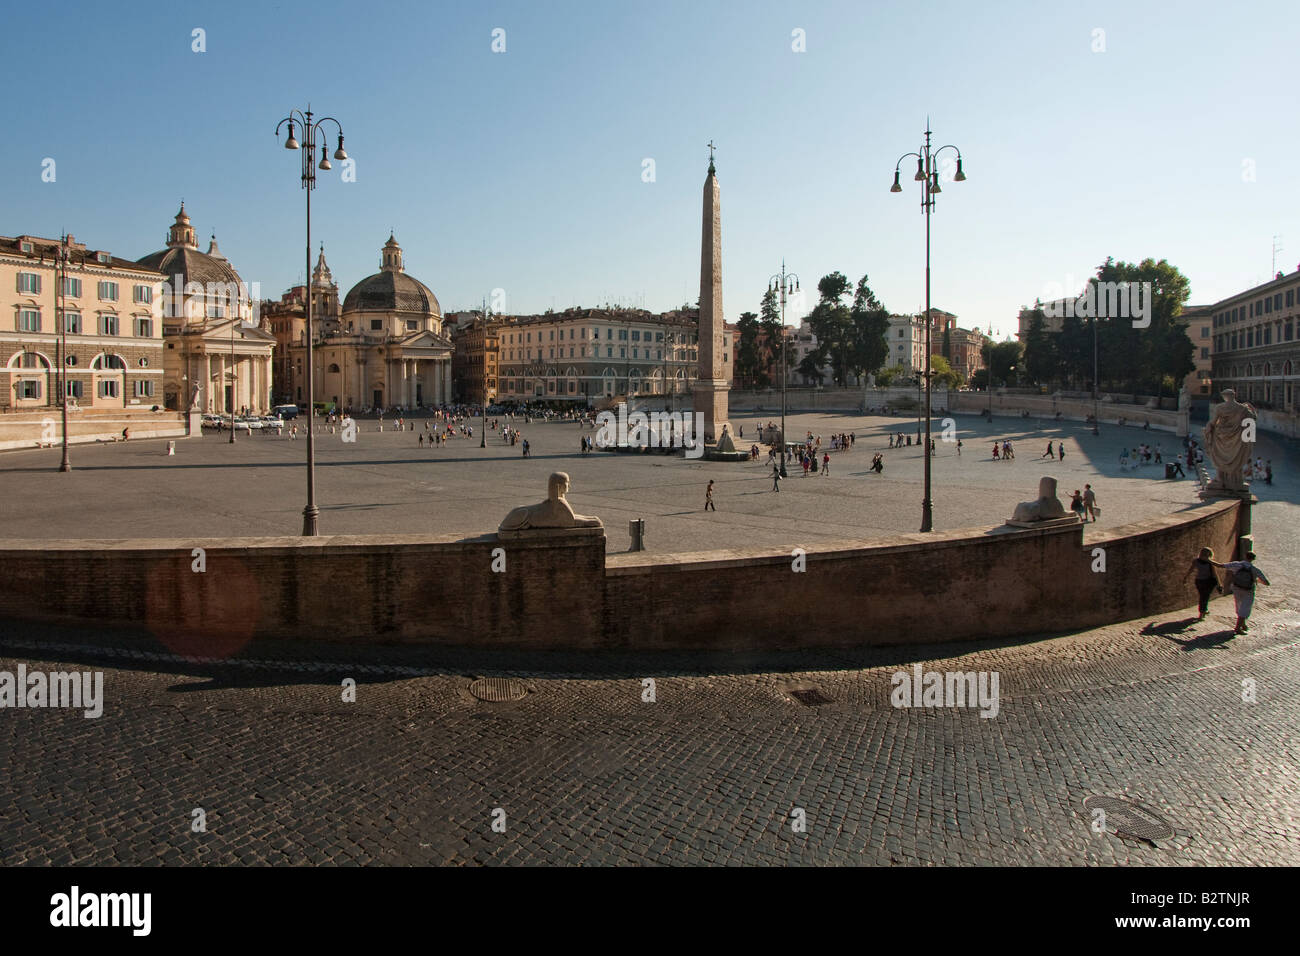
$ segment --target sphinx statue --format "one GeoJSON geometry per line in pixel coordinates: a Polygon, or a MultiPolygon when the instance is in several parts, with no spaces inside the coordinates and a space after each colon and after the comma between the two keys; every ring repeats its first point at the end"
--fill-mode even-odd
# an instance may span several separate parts
{"type": "Polygon", "coordinates": [[[1243,477],[1243,469],[1250,458],[1253,445],[1243,437],[1246,422],[1256,420],[1256,411],[1250,404],[1237,402],[1235,390],[1229,388],[1222,391],[1223,403],[1219,405],[1203,432],[1205,450],[1216,468],[1216,476],[1206,489],[1210,493],[1218,492],[1245,493],[1248,484],[1243,477]]]}
{"type": "Polygon", "coordinates": [[[560,530],[578,528],[603,528],[603,522],[597,517],[577,515],[565,498],[570,485],[568,473],[557,472],[551,474],[548,483],[548,499],[535,505],[523,506],[513,509],[499,525],[498,535],[505,538],[525,531],[544,530],[560,530]]]}
{"type": "Polygon", "coordinates": [[[1042,477],[1039,484],[1039,497],[1035,500],[1022,502],[1017,505],[1011,520],[1017,523],[1028,523],[1065,518],[1069,516],[1057,495],[1057,479],[1050,477],[1042,477]]]}

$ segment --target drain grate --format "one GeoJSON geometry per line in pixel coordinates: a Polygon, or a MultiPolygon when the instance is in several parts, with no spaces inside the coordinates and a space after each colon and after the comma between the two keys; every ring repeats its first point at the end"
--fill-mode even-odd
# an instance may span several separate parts
{"type": "Polygon", "coordinates": [[[1090,821],[1096,818],[1095,811],[1101,810],[1104,815],[1104,828],[1122,837],[1129,837],[1153,843],[1170,840],[1176,834],[1174,827],[1153,810],[1125,798],[1109,796],[1089,796],[1083,802],[1090,821]]]}
{"type": "Polygon", "coordinates": [[[832,698],[828,697],[819,690],[814,688],[787,691],[787,694],[804,706],[813,707],[829,704],[833,702],[832,698]]]}
{"type": "Polygon", "coordinates": [[[476,680],[471,683],[468,689],[471,695],[482,701],[491,702],[501,702],[516,701],[525,697],[528,691],[526,685],[521,681],[515,678],[488,677],[476,680]]]}

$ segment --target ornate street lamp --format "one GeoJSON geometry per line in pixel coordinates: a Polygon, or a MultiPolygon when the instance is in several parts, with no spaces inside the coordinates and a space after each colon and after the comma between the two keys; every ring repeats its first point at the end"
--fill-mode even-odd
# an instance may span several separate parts
{"type": "Polygon", "coordinates": [[[779,451],[779,473],[782,478],[788,477],[786,467],[786,441],[787,380],[788,364],[787,349],[788,343],[785,319],[787,296],[800,292],[799,281],[797,274],[787,272],[783,259],[780,273],[773,275],[770,280],[769,291],[779,292],[781,316],[781,387],[782,391],[781,424],[781,447],[779,451]]]}
{"type": "MultiPolygon", "coordinates": [[[[337,130],[337,148],[333,155],[337,161],[347,160],[341,126],[332,116],[313,121],[310,109],[304,112],[293,109],[276,127],[277,138],[282,127],[288,124],[288,135],[284,145],[286,149],[302,151],[301,186],[306,192],[306,276],[311,277],[311,194],[316,185],[316,168],[327,171],[332,168],[325,143],[325,134],[322,129],[325,123],[333,123],[337,130]],[[295,137],[295,128],[300,125],[304,136],[301,145],[295,137]],[[319,165],[314,163],[315,149],[319,143],[320,151],[319,165]]],[[[314,337],[312,327],[312,298],[309,287],[305,300],[305,311],[307,354],[307,503],[303,512],[303,536],[317,536],[319,510],[315,502],[314,407],[314,337]]]]}
{"type": "Polygon", "coordinates": [[[926,256],[925,279],[926,300],[925,319],[925,363],[924,372],[925,398],[925,426],[923,447],[924,475],[924,493],[921,532],[933,531],[933,513],[931,491],[931,457],[929,453],[931,430],[932,383],[931,374],[930,233],[930,219],[935,203],[934,196],[941,192],[936,157],[944,149],[952,149],[957,153],[955,182],[965,181],[960,150],[951,144],[932,149],[928,119],[924,143],[920,151],[906,153],[896,162],[895,176],[890,191],[894,193],[901,192],[900,169],[902,159],[915,156],[918,162],[914,180],[922,183],[922,205],[926,222],[926,256]]]}
{"type": "Polygon", "coordinates": [[[66,336],[66,303],[64,286],[67,280],[67,270],[71,260],[71,254],[67,242],[67,235],[63,234],[55,254],[56,279],[55,290],[55,320],[58,324],[59,338],[59,354],[57,358],[59,365],[57,379],[60,383],[60,397],[62,428],[62,457],[58,472],[71,472],[69,453],[68,422],[67,406],[68,402],[68,358],[66,336]]]}

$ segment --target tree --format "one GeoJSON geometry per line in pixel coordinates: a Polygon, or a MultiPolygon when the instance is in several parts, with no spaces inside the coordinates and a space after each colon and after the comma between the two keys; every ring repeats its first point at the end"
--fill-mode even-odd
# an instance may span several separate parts
{"type": "Polygon", "coordinates": [[[874,372],[876,386],[882,388],[888,388],[900,371],[899,366],[882,368],[874,372]]]}
{"type": "Polygon", "coordinates": [[[760,328],[765,344],[760,361],[763,371],[762,378],[764,384],[780,384],[780,371],[775,359],[783,340],[783,332],[778,295],[775,289],[768,287],[762,298],[760,308],[760,328]],[[767,369],[776,369],[776,380],[771,382],[767,369]]]}
{"type": "Polygon", "coordinates": [[[988,370],[984,368],[973,370],[969,385],[976,390],[982,390],[988,388],[988,370]]]}
{"type": "Polygon", "coordinates": [[[981,351],[992,381],[1004,385],[1012,378],[1012,367],[1018,368],[1022,366],[1023,351],[1020,343],[1015,341],[1008,341],[1000,343],[985,342],[981,351]]]}
{"type": "Polygon", "coordinates": [[[963,378],[961,374],[952,368],[949,362],[944,356],[932,353],[930,362],[931,368],[931,379],[935,387],[942,387],[950,389],[960,388],[963,383],[963,378]]]}
{"type": "Polygon", "coordinates": [[[1134,395],[1143,390],[1161,394],[1166,376],[1178,382],[1193,370],[1195,347],[1186,333],[1186,322],[1179,317],[1190,294],[1190,281],[1176,268],[1163,259],[1158,262],[1149,257],[1136,264],[1115,261],[1110,257],[1098,269],[1096,282],[1127,282],[1129,289],[1151,282],[1152,301],[1146,303],[1150,325],[1135,328],[1132,318],[1115,317],[1098,320],[1098,332],[1104,364],[1103,373],[1108,381],[1125,385],[1134,395]]]}
{"type": "MultiPolygon", "coordinates": [[[[817,346],[805,359],[818,369],[829,361],[833,382],[843,385],[853,365],[855,338],[851,310],[841,302],[853,286],[841,272],[834,272],[823,277],[818,284],[820,301],[807,318],[808,327],[817,340],[817,346]]],[[[801,362],[800,371],[804,372],[805,364],[801,362]]]]}
{"type": "Polygon", "coordinates": [[[865,375],[878,373],[889,357],[888,328],[889,313],[868,286],[868,276],[864,274],[858,282],[850,315],[852,326],[852,343],[851,362],[853,374],[860,379],[865,375]]]}
{"type": "Polygon", "coordinates": [[[737,324],[739,331],[739,342],[736,350],[735,361],[736,372],[742,384],[752,387],[759,384],[760,373],[766,378],[764,370],[760,368],[760,358],[758,342],[760,328],[757,313],[745,312],[739,318],[737,324]]]}
{"type": "Polygon", "coordinates": [[[1032,312],[1024,343],[1024,361],[1026,373],[1031,381],[1039,383],[1055,381],[1060,373],[1060,359],[1056,333],[1047,332],[1044,312],[1040,309],[1036,309],[1032,312]]]}

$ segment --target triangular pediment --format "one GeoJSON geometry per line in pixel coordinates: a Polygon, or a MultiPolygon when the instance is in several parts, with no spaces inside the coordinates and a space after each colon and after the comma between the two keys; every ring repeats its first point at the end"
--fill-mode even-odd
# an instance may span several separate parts
{"type": "Polygon", "coordinates": [[[399,347],[407,349],[414,348],[452,349],[452,342],[447,338],[428,330],[421,330],[410,334],[396,343],[399,347]]]}
{"type": "Polygon", "coordinates": [[[209,320],[202,329],[189,333],[199,337],[207,344],[218,345],[223,342],[229,343],[233,334],[234,340],[255,343],[276,344],[276,337],[254,325],[243,325],[242,320],[232,319],[209,320]]]}

